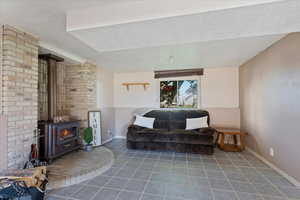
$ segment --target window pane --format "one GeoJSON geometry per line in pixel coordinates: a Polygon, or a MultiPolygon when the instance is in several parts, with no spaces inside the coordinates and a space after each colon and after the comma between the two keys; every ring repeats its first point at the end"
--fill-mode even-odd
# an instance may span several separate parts
{"type": "Polygon", "coordinates": [[[198,93],[197,88],[197,81],[195,80],[185,80],[183,81],[178,81],[178,107],[185,108],[197,108],[198,99],[197,98],[198,95],[196,94],[198,93]]]}
{"type": "Polygon", "coordinates": [[[163,108],[172,108],[177,107],[177,81],[161,81],[160,84],[160,107],[163,108]]]}

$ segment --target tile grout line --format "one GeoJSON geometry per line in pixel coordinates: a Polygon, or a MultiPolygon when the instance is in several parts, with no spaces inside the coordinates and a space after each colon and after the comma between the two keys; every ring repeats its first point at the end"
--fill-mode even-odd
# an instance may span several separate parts
{"type": "MultiPolygon", "coordinates": [[[[119,193],[118,194],[115,199],[116,200],[119,198],[120,193],[125,191],[128,192],[139,193],[139,192],[127,190],[123,188],[121,188],[119,193]]],[[[134,171],[133,175],[132,175],[130,179],[129,177],[127,178],[126,179],[128,179],[127,183],[128,183],[132,180],[137,180],[133,178],[132,178],[135,174],[140,166],[138,166],[134,171]]],[[[126,165],[125,163],[124,166],[120,168],[119,173],[126,165]]],[[[128,158],[133,159],[131,158],[136,158],[134,156],[132,157],[129,156],[128,158]]],[[[142,159],[144,160],[139,163],[142,163],[143,163],[145,159],[145,158],[142,159]]],[[[118,177],[122,179],[123,178],[125,179],[126,178],[124,177],[118,177]]],[[[127,152],[129,151],[127,151],[123,153],[121,154],[123,154],[127,152]]],[[[142,193],[141,195],[140,199],[142,197],[142,193]]],[[[128,160],[127,163],[128,165],[128,160]]],[[[138,164],[140,165],[142,164],[138,164]]]]}
{"type": "MultiPolygon", "coordinates": [[[[155,173],[162,174],[171,172],[171,173],[177,173],[174,169],[180,168],[187,169],[187,174],[183,171],[179,170],[177,175],[186,175],[188,183],[193,183],[189,169],[195,169],[201,170],[202,169],[208,181],[207,168],[203,159],[200,155],[200,160],[202,164],[201,168],[195,166],[190,168],[190,163],[188,154],[185,154],[185,165],[176,165],[176,154],[172,152],[172,155],[164,154],[161,152],[159,153],[159,157],[154,159],[149,156],[152,152],[141,152],[140,154],[133,151],[131,156],[130,151],[123,147],[124,145],[118,143],[118,145],[110,147],[114,153],[116,149],[119,158],[123,159],[127,159],[125,164],[115,171],[105,184],[99,188],[97,192],[91,197],[91,200],[96,200],[95,197],[103,188],[107,188],[118,191],[118,193],[114,199],[117,200],[120,196],[123,191],[129,192],[140,193],[139,200],[142,200],[144,195],[149,193],[145,193],[147,187],[151,181],[151,179],[155,173]],[[142,179],[134,178],[134,176],[138,170],[143,170],[142,165],[146,164],[145,161],[151,161],[151,159],[155,160],[155,166],[157,166],[161,161],[165,162],[167,166],[171,163],[171,167],[165,167],[165,166],[160,169],[154,170],[153,168],[150,170],[144,170],[150,172],[150,176],[146,179],[142,179]],[[131,160],[138,159],[140,158],[139,155],[143,156],[141,160],[134,171],[130,177],[120,177],[116,176],[119,172],[127,166],[129,166],[131,160]],[[146,182],[142,191],[142,192],[133,191],[125,189],[127,184],[132,180],[144,181],[146,182]],[[111,188],[106,186],[113,178],[123,178],[128,180],[122,189],[111,188]],[[129,153],[129,157],[125,157],[127,153],[129,153]],[[124,152],[120,151],[121,148],[124,152]]],[[[258,169],[261,167],[256,167],[254,163],[250,162],[244,154],[238,152],[237,157],[230,154],[224,154],[226,160],[230,160],[232,165],[236,167],[246,179],[243,181],[233,179],[232,181],[235,182],[247,183],[252,185],[257,193],[253,193],[243,192],[241,193],[253,194],[265,199],[257,190],[254,183],[250,181],[246,174],[240,169],[245,168],[249,168],[256,172],[267,180],[266,184],[273,186],[283,197],[289,199],[287,195],[279,190],[279,186],[273,184],[263,172],[258,169]],[[241,165],[237,162],[242,161],[241,165]],[[249,164],[245,166],[245,164],[249,164]]],[[[224,189],[217,189],[221,191],[225,191],[234,192],[236,197],[240,200],[237,189],[236,191],[229,177],[225,172],[226,170],[223,164],[219,162],[219,158],[214,155],[211,159],[215,160],[217,165],[220,169],[216,170],[221,172],[225,177],[226,181],[228,181],[232,189],[228,190],[224,189]]],[[[164,186],[166,186],[169,180],[167,176],[162,179],[158,176],[158,182],[163,183],[164,186]]],[[[164,192],[163,196],[150,193],[148,195],[159,196],[166,200],[168,196],[167,195],[166,188],[164,188],[164,192]]],[[[212,196],[212,200],[216,200],[216,198],[209,180],[209,190],[212,196]]],[[[72,195],[80,190],[85,186],[90,186],[86,183],[75,190],[72,195]]],[[[272,195],[266,195],[266,197],[277,197],[272,195]]],[[[182,184],[175,180],[174,184],[182,184]]],[[[70,197],[70,199],[78,200],[76,198],[70,197]]],[[[52,195],[60,197],[62,197],[58,195],[52,195]]]]}
{"type": "Polygon", "coordinates": [[[230,181],[230,180],[227,176],[227,175],[224,170],[220,165],[217,160],[218,159],[215,159],[217,164],[220,168],[223,174],[226,178],[226,179],[230,185],[232,189],[232,190],[235,194],[235,195],[238,200],[242,200],[239,198],[239,196],[237,192],[230,181]]]}
{"type": "MultiPolygon", "coordinates": [[[[98,195],[96,194],[100,194],[98,193],[103,189],[104,185],[106,185],[113,177],[112,175],[103,186],[99,187],[98,191],[89,199],[92,200],[98,195]]],[[[110,167],[110,169],[111,169],[111,168],[110,167]]],[[[119,170],[120,170],[120,169],[119,168],[119,170]]]]}
{"type": "Polygon", "coordinates": [[[149,183],[153,173],[153,172],[152,170],[148,178],[144,187],[141,195],[139,199],[140,200],[142,200],[143,196],[145,193],[145,191],[149,183]]]}
{"type": "MultiPolygon", "coordinates": [[[[249,177],[246,177],[249,183],[250,184],[254,187],[255,191],[257,191],[258,193],[259,196],[263,199],[265,199],[263,195],[260,193],[258,192],[257,189],[253,183],[247,178],[249,177]]],[[[255,170],[256,167],[247,159],[243,157],[245,156],[241,156],[244,158],[245,162],[249,164],[251,166],[248,168],[253,168],[255,170]]]]}
{"type": "MultiPolygon", "coordinates": [[[[124,165],[120,167],[119,171],[115,173],[116,174],[112,176],[110,180],[112,180],[115,176],[117,174],[123,169],[128,162],[127,160],[125,164],[124,162],[124,165]]],[[[123,191],[121,187],[118,193],[114,199],[115,200],[117,200],[121,192],[123,191]]],[[[121,156],[122,154],[126,154],[124,153],[129,152],[127,151],[123,153],[119,156],[121,156]]],[[[109,181],[104,185],[105,188],[105,185],[106,185],[111,181],[109,181]]]]}
{"type": "MultiPolygon", "coordinates": [[[[276,185],[271,182],[268,178],[266,178],[264,174],[257,169],[258,168],[253,165],[252,164],[249,160],[245,159],[246,161],[250,166],[252,168],[257,172],[259,172],[257,173],[263,176],[261,177],[264,177],[277,191],[278,192],[286,198],[289,199],[287,195],[286,195],[278,189],[276,185]]],[[[265,199],[263,195],[259,193],[262,198],[265,199]]],[[[272,195],[267,195],[265,196],[274,197],[273,195],[272,195]]],[[[254,184],[251,182],[252,185],[255,185],[254,184]]],[[[256,191],[256,187],[254,186],[254,187],[256,191]]]]}
{"type": "MultiPolygon", "coordinates": [[[[105,185],[111,181],[114,176],[113,174],[110,178],[109,176],[109,178],[105,184],[99,188],[99,190],[95,193],[91,199],[91,200],[95,200],[94,199],[105,186],[105,185]]],[[[119,168],[121,169],[119,169],[114,173],[117,174],[120,170],[121,172],[122,167],[119,168]]]]}
{"type": "MultiPolygon", "coordinates": [[[[238,168],[245,167],[253,168],[257,171],[256,167],[253,166],[252,163],[251,164],[248,160],[248,164],[250,164],[250,166],[237,166],[238,168]]],[[[234,160],[236,160],[236,159],[231,159],[233,158],[229,157],[231,161],[234,165],[236,165],[234,160]]],[[[253,183],[248,180],[248,177],[247,179],[247,183],[252,184],[250,185],[254,185],[253,183]]],[[[257,195],[261,197],[263,196],[259,193],[255,193],[255,195],[257,195]]],[[[245,159],[243,155],[240,156],[244,159],[241,160],[247,161],[247,159],[245,159]]],[[[230,181],[226,174],[225,174],[227,178],[227,179],[231,185],[232,186],[231,182],[230,181]]],[[[246,192],[244,193],[252,194],[254,193],[250,193],[246,192]]],[[[275,184],[275,188],[277,189],[277,187],[275,184]]],[[[265,176],[261,173],[259,173],[263,175],[264,178],[265,176]]],[[[271,182],[268,180],[267,178],[268,182],[271,182]]],[[[237,182],[241,182],[239,181],[237,180],[237,182]]],[[[223,169],[222,166],[221,169],[223,169]]],[[[222,170],[223,172],[225,171],[223,170],[222,170]]],[[[245,174],[243,173],[242,173],[243,175],[245,174]]],[[[231,188],[235,189],[233,187],[231,188]]],[[[240,159],[237,159],[237,161],[238,160],[240,159]]],[[[217,163],[220,165],[218,162],[217,163]]],[[[274,186],[273,183],[272,185],[274,186]]],[[[231,191],[232,191],[232,190],[228,190],[231,191]]],[[[233,190],[233,192],[234,191],[236,190],[233,190]]],[[[215,160],[217,160],[216,158],[215,160]]],[[[225,189],[224,191],[226,191],[225,189]]],[[[268,196],[270,196],[269,194],[268,196]]]]}
{"type": "MultiPolygon", "coordinates": [[[[121,193],[125,191],[124,188],[125,187],[121,188],[120,189],[120,190],[118,194],[117,195],[114,200],[117,200],[119,197],[121,193]]],[[[124,164],[123,168],[122,166],[119,172],[123,169],[125,168],[126,164],[124,164]]],[[[128,177],[128,181],[126,182],[127,184],[130,180],[128,177]]],[[[137,169],[136,168],[134,173],[136,173],[137,169]]],[[[130,161],[127,161],[127,165],[128,163],[130,161]]],[[[125,153],[128,152],[127,150],[125,153]]],[[[130,156],[129,159],[131,158],[130,156]]]]}
{"type": "Polygon", "coordinates": [[[204,164],[203,166],[203,173],[204,171],[206,178],[207,176],[208,185],[209,183],[209,189],[211,193],[212,196],[212,200],[216,200],[216,198],[211,184],[209,180],[207,170],[206,171],[204,164]]]}
{"type": "MultiPolygon", "coordinates": [[[[288,199],[290,198],[286,195],[286,194],[281,191],[280,190],[277,185],[273,184],[268,178],[266,178],[264,174],[255,168],[254,168],[256,171],[264,177],[265,177],[268,182],[274,187],[277,192],[278,192],[284,197],[288,199]]],[[[266,195],[269,196],[273,196],[271,195],[266,195]]]]}
{"type": "MultiPolygon", "coordinates": [[[[144,194],[144,192],[148,183],[149,182],[147,182],[149,178],[150,180],[151,175],[150,175],[147,180],[143,188],[143,192],[142,190],[141,195],[139,199],[140,200],[141,200],[144,194]]],[[[145,162],[146,157],[143,157],[143,161],[141,163],[136,169],[132,177],[134,177],[134,176],[142,164],[143,163],[145,162]]],[[[132,178],[129,180],[135,179],[133,180],[143,181],[141,179],[137,179],[132,178]]],[[[148,154],[150,153],[145,153],[148,154]]]]}

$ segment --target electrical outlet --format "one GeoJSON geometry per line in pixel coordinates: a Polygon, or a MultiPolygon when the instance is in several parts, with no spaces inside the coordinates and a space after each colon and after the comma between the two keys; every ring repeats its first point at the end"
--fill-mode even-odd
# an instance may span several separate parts
{"type": "Polygon", "coordinates": [[[270,148],[270,156],[274,157],[274,149],[272,148],[270,148]]]}

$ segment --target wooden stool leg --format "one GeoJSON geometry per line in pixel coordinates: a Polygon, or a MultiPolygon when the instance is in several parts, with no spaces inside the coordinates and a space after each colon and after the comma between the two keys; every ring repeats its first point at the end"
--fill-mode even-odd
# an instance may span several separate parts
{"type": "Polygon", "coordinates": [[[233,135],[234,145],[237,145],[238,144],[237,135],[233,135]]]}
{"type": "Polygon", "coordinates": [[[241,150],[244,150],[245,148],[244,137],[242,134],[240,137],[240,146],[241,150]]]}
{"type": "Polygon", "coordinates": [[[216,131],[216,135],[217,134],[214,146],[217,147],[218,147],[220,138],[220,133],[216,131]]]}
{"type": "Polygon", "coordinates": [[[224,133],[220,133],[220,138],[221,136],[219,147],[222,149],[224,149],[224,144],[225,146],[224,142],[225,138],[225,134],[224,133]]]}

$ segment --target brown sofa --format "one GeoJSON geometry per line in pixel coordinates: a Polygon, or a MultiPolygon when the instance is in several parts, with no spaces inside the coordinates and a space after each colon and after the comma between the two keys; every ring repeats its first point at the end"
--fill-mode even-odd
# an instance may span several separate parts
{"type": "Polygon", "coordinates": [[[143,116],[148,117],[155,118],[154,127],[153,129],[145,128],[138,126],[134,125],[128,126],[127,141],[127,148],[132,149],[157,150],[169,150],[177,152],[202,153],[205,154],[213,154],[214,150],[214,139],[215,129],[210,127],[193,130],[185,130],[186,126],[186,119],[191,118],[208,117],[208,125],[209,123],[209,113],[204,110],[176,110],[172,111],[168,110],[153,110],[143,116]]]}

